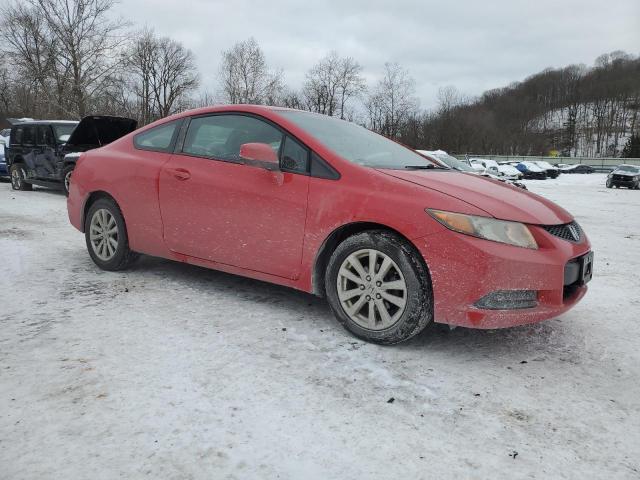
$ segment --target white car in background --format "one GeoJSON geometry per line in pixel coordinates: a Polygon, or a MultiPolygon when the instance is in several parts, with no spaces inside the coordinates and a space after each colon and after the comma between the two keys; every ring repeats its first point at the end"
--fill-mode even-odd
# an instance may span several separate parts
{"type": "Polygon", "coordinates": [[[523,173],[518,170],[515,166],[508,164],[498,165],[498,171],[506,178],[512,180],[519,180],[523,178],[523,173]]]}
{"type": "Polygon", "coordinates": [[[516,181],[521,179],[524,175],[518,169],[511,165],[500,165],[496,160],[477,158],[471,158],[470,162],[473,168],[504,178],[508,180],[516,181]]]}
{"type": "Polygon", "coordinates": [[[498,173],[495,174],[482,166],[479,168],[474,168],[473,163],[457,159],[446,152],[442,150],[431,151],[423,150],[415,150],[418,152],[439,163],[452,169],[471,174],[477,175],[507,183],[526,190],[528,188],[523,184],[508,178],[498,173]]]}
{"type": "Polygon", "coordinates": [[[476,171],[482,173],[487,171],[486,167],[476,159],[472,159],[467,163],[476,171]]]}
{"type": "Polygon", "coordinates": [[[473,168],[480,170],[484,170],[492,174],[496,175],[500,175],[498,163],[494,160],[479,158],[471,158],[469,160],[473,168]]]}
{"type": "Polygon", "coordinates": [[[8,128],[0,131],[0,145],[4,147],[9,145],[9,140],[10,128],[8,128]]]}

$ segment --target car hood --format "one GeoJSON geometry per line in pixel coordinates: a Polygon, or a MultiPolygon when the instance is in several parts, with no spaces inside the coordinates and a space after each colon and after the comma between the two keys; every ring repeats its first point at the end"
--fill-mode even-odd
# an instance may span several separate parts
{"type": "Polygon", "coordinates": [[[477,175],[448,171],[405,171],[385,169],[378,169],[381,173],[437,191],[468,203],[484,211],[489,215],[498,219],[541,225],[553,225],[569,223],[574,219],[568,212],[551,201],[522,189],[511,186],[505,183],[492,180],[477,175]]]}
{"type": "Polygon", "coordinates": [[[617,175],[633,177],[640,175],[640,173],[637,173],[625,171],[614,171],[613,174],[617,175]]]}
{"type": "Polygon", "coordinates": [[[82,119],[73,131],[66,143],[66,149],[81,148],[85,149],[101,147],[116,140],[121,137],[130,133],[135,130],[137,126],[137,122],[132,119],[123,117],[103,116],[87,116],[82,119]]]}

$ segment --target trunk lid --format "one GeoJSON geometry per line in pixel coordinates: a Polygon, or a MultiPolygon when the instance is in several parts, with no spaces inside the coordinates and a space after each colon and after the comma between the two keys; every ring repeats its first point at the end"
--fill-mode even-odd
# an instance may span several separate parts
{"type": "Polygon", "coordinates": [[[108,144],[134,131],[137,127],[137,122],[132,119],[124,117],[104,116],[88,116],[83,118],[74,130],[66,143],[65,148],[66,151],[77,150],[86,150],[100,147],[108,144]]]}

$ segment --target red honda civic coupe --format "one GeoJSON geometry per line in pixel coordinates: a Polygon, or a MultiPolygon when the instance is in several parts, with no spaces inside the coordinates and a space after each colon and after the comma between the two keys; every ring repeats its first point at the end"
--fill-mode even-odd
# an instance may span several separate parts
{"type": "Polygon", "coordinates": [[[140,253],[185,262],[274,283],[325,296],[339,321],[352,333],[371,342],[390,344],[407,340],[433,322],[477,328],[496,328],[536,322],[558,316],[575,305],[585,294],[592,274],[593,256],[586,235],[568,212],[540,196],[493,180],[444,168],[411,150],[355,124],[322,115],[275,107],[235,105],[188,111],[153,123],[108,145],[82,155],[73,174],[68,201],[70,223],[84,233],[90,258],[103,270],[124,270],[140,253]]]}

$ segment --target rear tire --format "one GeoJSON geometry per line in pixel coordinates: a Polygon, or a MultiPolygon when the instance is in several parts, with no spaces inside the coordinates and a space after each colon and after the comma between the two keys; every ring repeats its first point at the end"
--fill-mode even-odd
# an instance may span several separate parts
{"type": "Polygon", "coordinates": [[[34,188],[31,184],[26,182],[26,173],[22,164],[18,163],[19,164],[12,164],[10,168],[10,172],[12,188],[13,190],[24,191],[30,191],[34,188]]]}
{"type": "Polygon", "coordinates": [[[370,230],[349,237],[338,246],[330,258],[325,276],[325,289],[328,301],[338,321],[354,335],[369,342],[388,345],[405,341],[421,332],[433,321],[433,297],[429,272],[416,249],[397,234],[383,230],[370,230]],[[373,274],[369,265],[373,265],[373,274]]]}
{"type": "Polygon", "coordinates": [[[63,191],[68,198],[69,194],[69,189],[71,178],[72,173],[75,167],[75,165],[68,165],[63,168],[62,173],[62,177],[63,191]]]}
{"type": "Polygon", "coordinates": [[[126,269],[140,256],[129,248],[126,226],[121,212],[117,204],[109,198],[100,198],[91,205],[85,219],[85,234],[87,249],[94,263],[103,270],[114,271],[126,269]]]}

